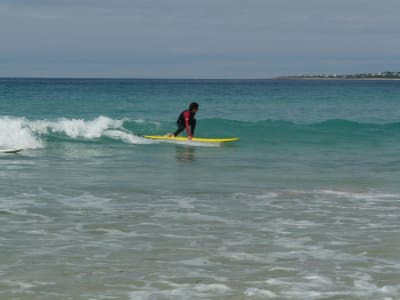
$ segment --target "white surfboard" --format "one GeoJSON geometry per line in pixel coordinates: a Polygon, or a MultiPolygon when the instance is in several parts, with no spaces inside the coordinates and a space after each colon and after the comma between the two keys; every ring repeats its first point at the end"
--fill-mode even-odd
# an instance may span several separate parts
{"type": "Polygon", "coordinates": [[[0,149],[0,153],[8,153],[15,154],[22,151],[24,149],[0,149]]]}

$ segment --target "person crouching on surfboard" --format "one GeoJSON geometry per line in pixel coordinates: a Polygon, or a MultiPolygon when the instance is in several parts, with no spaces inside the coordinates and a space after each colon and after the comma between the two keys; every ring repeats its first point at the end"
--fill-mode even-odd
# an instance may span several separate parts
{"type": "Polygon", "coordinates": [[[175,133],[169,135],[170,137],[174,136],[178,136],[184,129],[186,129],[187,135],[189,140],[191,140],[194,134],[194,133],[196,126],[196,119],[194,118],[199,109],[199,104],[195,102],[192,102],[187,110],[183,111],[179,116],[177,123],[178,128],[175,133]]]}

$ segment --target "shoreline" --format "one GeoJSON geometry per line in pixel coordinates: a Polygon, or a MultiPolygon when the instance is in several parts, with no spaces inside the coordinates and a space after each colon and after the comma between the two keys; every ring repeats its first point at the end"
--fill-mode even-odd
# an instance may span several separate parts
{"type": "Polygon", "coordinates": [[[342,80],[347,81],[351,80],[364,81],[400,81],[400,78],[302,78],[290,77],[284,78],[280,77],[282,78],[272,78],[275,80],[342,80]]]}

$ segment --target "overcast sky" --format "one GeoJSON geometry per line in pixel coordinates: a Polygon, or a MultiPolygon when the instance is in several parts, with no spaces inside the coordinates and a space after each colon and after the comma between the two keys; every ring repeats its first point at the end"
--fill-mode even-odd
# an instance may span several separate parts
{"type": "Polygon", "coordinates": [[[0,76],[5,77],[98,77],[161,78],[264,78],[301,72],[316,73],[347,73],[392,70],[400,71],[400,0],[146,0],[0,0],[0,76]]]}

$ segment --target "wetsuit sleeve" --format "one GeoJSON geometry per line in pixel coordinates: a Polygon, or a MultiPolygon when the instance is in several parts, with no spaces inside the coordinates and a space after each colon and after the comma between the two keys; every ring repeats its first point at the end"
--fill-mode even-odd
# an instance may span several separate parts
{"type": "Polygon", "coordinates": [[[184,119],[185,123],[185,127],[187,134],[187,136],[192,136],[190,128],[190,111],[185,111],[183,114],[184,119]]]}

